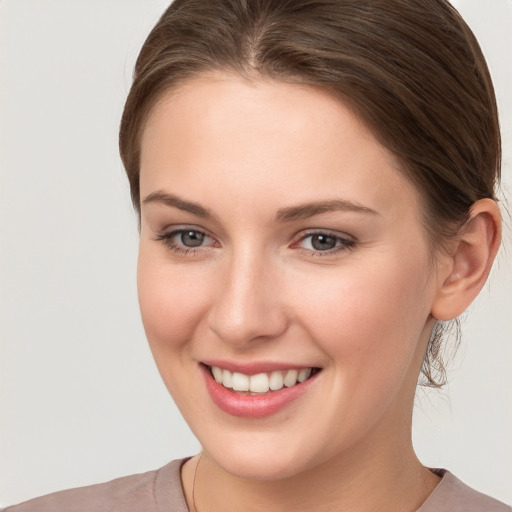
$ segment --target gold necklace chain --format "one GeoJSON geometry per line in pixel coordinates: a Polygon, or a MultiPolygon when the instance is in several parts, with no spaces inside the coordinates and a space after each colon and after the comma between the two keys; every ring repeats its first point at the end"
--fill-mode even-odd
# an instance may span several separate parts
{"type": "Polygon", "coordinates": [[[202,454],[202,452],[200,452],[194,473],[193,481],[192,494],[192,500],[193,512],[199,512],[196,506],[195,496],[196,480],[199,465],[201,460],[202,454]]]}

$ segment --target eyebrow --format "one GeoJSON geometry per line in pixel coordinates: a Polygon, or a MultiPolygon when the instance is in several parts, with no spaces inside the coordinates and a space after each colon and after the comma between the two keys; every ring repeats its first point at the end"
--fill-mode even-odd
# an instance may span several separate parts
{"type": "Polygon", "coordinates": [[[276,215],[276,220],[283,222],[305,219],[317,215],[334,211],[341,211],[362,213],[376,215],[380,214],[376,211],[363,205],[349,201],[340,199],[334,199],[325,201],[313,202],[285,208],[279,210],[276,215]]]}
{"type": "MultiPolygon", "coordinates": [[[[306,203],[281,209],[276,213],[275,220],[281,222],[286,222],[304,219],[317,215],[334,211],[343,211],[379,215],[377,211],[363,205],[349,201],[340,199],[306,203]]],[[[175,195],[160,190],[151,193],[143,200],[143,204],[158,203],[185,211],[202,218],[209,219],[216,217],[210,210],[196,203],[182,199],[175,195]]]]}
{"type": "Polygon", "coordinates": [[[158,203],[185,211],[204,219],[209,219],[214,217],[211,211],[196,203],[182,199],[175,195],[160,190],[151,193],[143,200],[143,204],[158,203]]]}

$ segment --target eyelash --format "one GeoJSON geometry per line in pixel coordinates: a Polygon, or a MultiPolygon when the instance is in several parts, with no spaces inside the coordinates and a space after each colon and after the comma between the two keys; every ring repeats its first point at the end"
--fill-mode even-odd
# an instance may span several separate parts
{"type": "MultiPolygon", "coordinates": [[[[323,236],[331,238],[335,240],[336,244],[334,248],[326,250],[315,250],[298,248],[301,252],[309,256],[316,257],[322,257],[331,256],[338,253],[353,250],[358,242],[352,238],[340,236],[328,231],[320,230],[314,230],[303,234],[291,244],[291,247],[295,247],[310,237],[317,236],[323,236]]],[[[174,237],[189,232],[195,233],[214,240],[209,235],[198,229],[184,228],[172,231],[168,233],[163,233],[156,236],[154,240],[162,243],[166,248],[179,255],[193,255],[204,251],[205,246],[189,247],[173,242],[174,237]]]]}
{"type": "Polygon", "coordinates": [[[205,233],[205,232],[198,229],[188,228],[184,228],[182,229],[178,229],[168,233],[163,233],[156,236],[153,240],[162,242],[165,247],[170,250],[176,254],[181,255],[193,255],[204,250],[204,246],[190,247],[175,243],[172,239],[178,235],[191,232],[203,235],[209,238],[214,239],[205,233]]]}
{"type": "Polygon", "coordinates": [[[336,244],[334,248],[326,250],[315,250],[299,248],[300,251],[309,256],[316,257],[328,257],[343,252],[347,252],[355,248],[357,243],[356,240],[350,237],[344,237],[325,230],[312,230],[301,235],[296,241],[291,244],[293,248],[310,237],[319,236],[325,236],[334,239],[336,244]]]}

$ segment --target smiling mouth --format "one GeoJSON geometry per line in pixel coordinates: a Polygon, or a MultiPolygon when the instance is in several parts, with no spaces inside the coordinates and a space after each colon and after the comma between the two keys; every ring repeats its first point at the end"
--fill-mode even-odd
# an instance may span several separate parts
{"type": "Polygon", "coordinates": [[[235,372],[215,366],[207,366],[210,373],[217,383],[221,385],[225,388],[237,393],[249,395],[260,395],[279,390],[293,387],[304,382],[320,371],[320,368],[315,367],[295,369],[285,369],[251,375],[247,375],[239,372],[235,372]]]}

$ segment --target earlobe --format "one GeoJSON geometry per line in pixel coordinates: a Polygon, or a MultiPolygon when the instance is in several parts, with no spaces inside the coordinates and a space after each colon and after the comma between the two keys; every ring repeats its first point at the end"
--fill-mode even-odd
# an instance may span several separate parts
{"type": "Polygon", "coordinates": [[[440,276],[440,282],[432,309],[432,316],[438,320],[445,321],[451,320],[463,313],[476,297],[484,285],[486,281],[501,241],[501,215],[496,202],[490,199],[482,199],[473,204],[469,218],[457,235],[452,253],[449,258],[449,264],[444,275],[440,276]]]}

